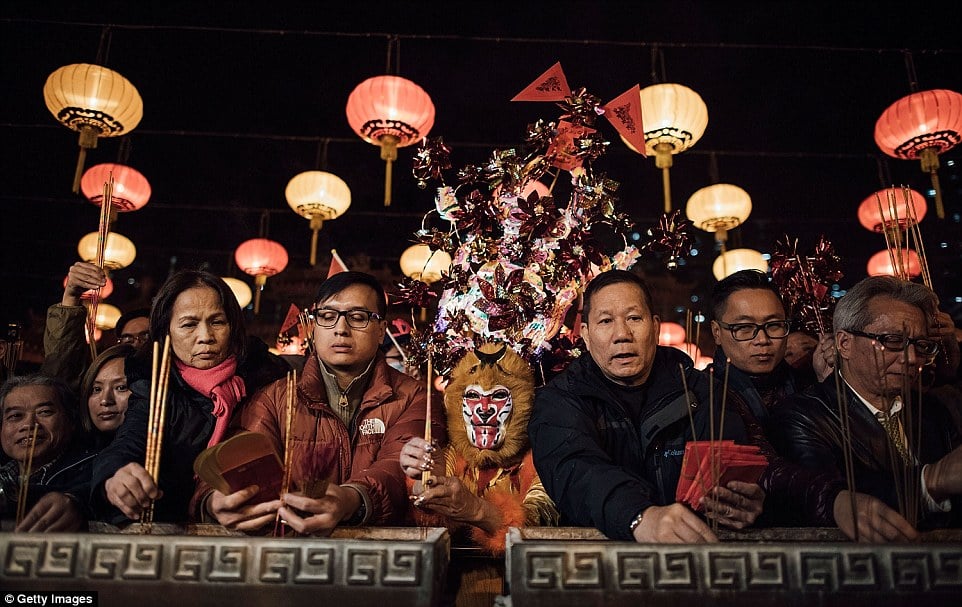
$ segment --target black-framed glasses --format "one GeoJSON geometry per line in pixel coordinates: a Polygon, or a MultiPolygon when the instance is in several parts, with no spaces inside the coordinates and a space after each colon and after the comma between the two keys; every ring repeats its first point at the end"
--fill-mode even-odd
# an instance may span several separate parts
{"type": "Polygon", "coordinates": [[[133,334],[127,333],[123,334],[122,333],[118,339],[118,343],[122,344],[139,346],[145,344],[149,339],[149,331],[144,331],[133,334]]]}
{"type": "Polygon", "coordinates": [[[850,334],[867,338],[874,340],[887,350],[898,352],[902,352],[910,343],[914,346],[917,353],[923,356],[934,356],[939,350],[939,342],[926,338],[911,338],[901,334],[878,334],[865,332],[857,330],[844,330],[850,334]]]}
{"type": "Polygon", "coordinates": [[[749,341],[754,339],[760,330],[764,332],[767,337],[771,339],[781,339],[786,337],[790,333],[791,323],[789,320],[779,320],[775,321],[770,321],[762,324],[750,323],[742,323],[728,324],[720,321],[716,321],[718,325],[724,329],[729,330],[732,336],[735,341],[749,341]]]}
{"type": "Polygon", "coordinates": [[[315,308],[310,311],[316,325],[322,328],[332,328],[336,326],[342,316],[346,319],[348,326],[354,329],[364,329],[369,325],[372,319],[377,320],[381,320],[384,318],[378,313],[362,309],[336,310],[328,308],[315,308]]]}

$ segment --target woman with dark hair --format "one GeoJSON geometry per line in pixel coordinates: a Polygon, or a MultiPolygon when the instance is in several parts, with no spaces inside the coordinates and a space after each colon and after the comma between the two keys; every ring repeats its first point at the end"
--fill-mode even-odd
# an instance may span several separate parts
{"type": "Polygon", "coordinates": [[[123,344],[109,348],[100,353],[85,373],[81,385],[81,408],[85,409],[80,416],[82,429],[90,436],[95,447],[101,449],[107,445],[123,422],[127,410],[130,393],[125,372],[125,359],[136,352],[135,346],[123,344]]]}
{"type": "Polygon", "coordinates": [[[92,502],[101,519],[116,523],[137,519],[152,500],[156,500],[153,520],[165,522],[183,522],[187,520],[194,483],[193,461],[200,452],[222,440],[233,411],[260,387],[284,376],[288,367],[279,357],[270,354],[261,340],[247,337],[241,310],[233,293],[223,280],[209,272],[188,270],[172,275],[161,288],[154,302],[150,320],[151,340],[160,343],[169,335],[172,361],[158,484],[154,482],[144,467],[146,449],[152,351],[147,346],[126,361],[125,371],[131,393],[125,419],[113,440],[98,457],[94,465],[92,502]]]}

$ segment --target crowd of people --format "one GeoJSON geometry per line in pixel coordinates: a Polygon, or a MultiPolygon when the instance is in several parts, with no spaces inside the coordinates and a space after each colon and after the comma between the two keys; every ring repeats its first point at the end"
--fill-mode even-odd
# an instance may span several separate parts
{"type": "Polygon", "coordinates": [[[117,323],[119,342],[90,360],[81,294],[104,285],[106,276],[96,265],[79,262],[70,269],[63,299],[48,310],[44,344],[46,357],[39,374],[9,377],[0,388],[0,435],[6,462],[0,468],[0,516],[7,521],[20,514],[15,531],[76,531],[97,520],[120,526],[140,521],[147,510],[158,523],[209,522],[250,534],[270,534],[279,521],[294,534],[326,535],[343,525],[442,525],[465,530],[466,540],[497,554],[508,525],[572,525],[596,528],[612,539],[642,542],[717,542],[717,530],[771,526],[835,526],[860,541],[910,541],[927,529],[962,526],[962,403],[957,332],[928,287],[885,276],[862,279],[836,304],[831,335],[811,336],[795,331],[778,294],[764,273],[742,270],[714,285],[710,328],[717,348],[709,371],[697,370],[684,351],[658,345],[659,322],[647,284],[635,273],[614,269],[595,276],[582,295],[581,328],[585,351],[543,386],[536,386],[529,364],[507,347],[489,343],[464,356],[438,406],[431,407],[425,382],[412,376],[425,369],[405,369],[399,339],[388,339],[387,297],[376,278],[360,272],[335,273],[320,285],[310,310],[312,345],[295,384],[288,380],[290,365],[245,331],[244,314],[226,283],[205,271],[180,271],[165,281],[149,310],[132,310],[117,323]],[[205,450],[245,430],[265,435],[289,471],[288,491],[266,497],[257,484],[223,494],[196,476],[193,462],[205,450]],[[720,438],[756,447],[768,462],[758,481],[715,482],[694,506],[675,499],[688,442],[720,438]],[[155,344],[169,340],[172,360],[159,464],[155,475],[146,466],[155,344]]]}

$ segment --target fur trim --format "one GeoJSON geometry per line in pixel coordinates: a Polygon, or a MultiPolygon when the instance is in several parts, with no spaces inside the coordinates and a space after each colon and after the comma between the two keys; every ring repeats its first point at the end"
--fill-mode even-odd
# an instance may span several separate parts
{"type": "MultiPolygon", "coordinates": [[[[472,351],[467,353],[455,367],[451,375],[451,381],[443,393],[448,426],[448,438],[450,446],[473,468],[494,467],[509,468],[520,461],[528,447],[527,427],[534,401],[534,380],[530,365],[509,347],[497,364],[482,365],[477,355],[472,351]],[[505,438],[500,447],[493,450],[476,448],[469,440],[462,412],[462,403],[465,387],[476,383],[486,390],[500,384],[511,390],[513,408],[505,429],[505,438]]],[[[483,353],[494,353],[502,348],[504,344],[488,343],[477,348],[483,353]]]]}
{"type": "Polygon", "coordinates": [[[506,534],[509,527],[521,527],[525,525],[526,515],[523,503],[524,495],[517,495],[507,491],[493,488],[485,494],[484,499],[496,508],[501,514],[501,526],[490,534],[477,527],[471,527],[471,538],[481,549],[495,556],[503,556],[506,549],[506,534]]]}

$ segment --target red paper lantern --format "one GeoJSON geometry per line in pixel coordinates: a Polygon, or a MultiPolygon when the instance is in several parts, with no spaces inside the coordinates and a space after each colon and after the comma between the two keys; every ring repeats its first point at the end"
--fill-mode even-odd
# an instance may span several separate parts
{"type": "MultiPolygon", "coordinates": [[[[105,299],[111,295],[114,289],[112,281],[108,276],[106,279],[106,283],[100,290],[99,299],[105,299]]],[[[92,299],[96,293],[96,291],[92,289],[86,291],[81,295],[81,299],[86,300],[92,299]]],[[[63,286],[66,287],[69,277],[64,277],[63,286]]]]}
{"type": "Polygon", "coordinates": [[[921,263],[918,255],[914,250],[908,249],[901,249],[901,260],[895,259],[899,267],[893,267],[892,258],[888,250],[881,251],[873,255],[869,260],[867,266],[867,272],[869,276],[878,276],[882,275],[895,276],[906,280],[921,275],[921,263]]]}
{"type": "Polygon", "coordinates": [[[381,158],[386,161],[385,196],[385,206],[389,206],[391,201],[391,179],[392,163],[397,157],[397,148],[415,144],[426,136],[434,124],[435,109],[430,97],[421,87],[409,80],[396,76],[385,75],[370,78],[359,84],[349,95],[346,108],[347,119],[352,129],[364,140],[381,148],[381,158]]]}
{"type": "Polygon", "coordinates": [[[150,185],[145,176],[134,168],[120,164],[102,163],[89,168],[84,174],[81,180],[81,189],[84,195],[89,201],[98,206],[102,204],[104,185],[112,174],[114,181],[114,188],[112,194],[112,205],[117,211],[122,212],[136,211],[146,205],[152,193],[150,185]]]}
{"type": "Polygon", "coordinates": [[[658,344],[664,346],[672,346],[685,343],[686,335],[685,329],[679,324],[672,322],[661,322],[660,328],[658,344]]]}
{"type": "Polygon", "coordinates": [[[896,101],[884,111],[876,123],[874,139],[881,150],[892,157],[903,159],[921,159],[922,171],[930,173],[936,194],[936,210],[939,218],[945,218],[937,174],[939,164],[938,155],[950,150],[962,140],[962,94],[947,89],[936,89],[914,93],[896,101]]]}
{"type": "Polygon", "coordinates": [[[255,238],[244,242],[235,250],[235,261],[240,269],[246,273],[255,277],[255,286],[254,313],[258,314],[259,310],[260,295],[268,277],[276,274],[284,270],[288,263],[288,255],[286,250],[280,243],[264,238],[255,238]]]}
{"type": "Polygon", "coordinates": [[[870,231],[877,232],[882,232],[886,229],[903,229],[912,223],[921,221],[927,210],[927,205],[924,197],[919,192],[906,188],[886,188],[875,193],[863,200],[858,209],[858,217],[861,224],[870,231]]]}

